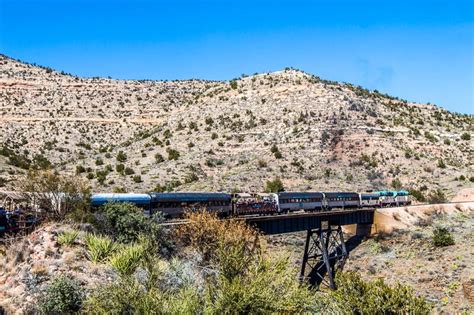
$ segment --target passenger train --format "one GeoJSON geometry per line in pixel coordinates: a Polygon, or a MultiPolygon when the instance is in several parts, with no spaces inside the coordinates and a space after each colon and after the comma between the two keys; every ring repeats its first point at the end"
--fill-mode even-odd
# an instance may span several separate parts
{"type": "Polygon", "coordinates": [[[236,215],[247,215],[278,214],[299,211],[327,211],[335,209],[348,209],[405,206],[411,204],[409,192],[403,191],[383,191],[368,193],[346,192],[292,192],[266,193],[257,193],[253,194],[245,193],[232,194],[219,192],[183,192],[134,194],[136,193],[100,193],[91,195],[91,207],[98,208],[108,202],[126,202],[131,203],[143,209],[149,214],[160,212],[169,217],[179,217],[187,210],[205,209],[223,216],[236,215]]]}

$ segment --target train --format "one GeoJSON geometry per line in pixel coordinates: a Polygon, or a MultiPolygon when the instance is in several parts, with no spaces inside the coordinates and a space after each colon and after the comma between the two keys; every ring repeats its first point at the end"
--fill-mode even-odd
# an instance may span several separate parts
{"type": "MultiPolygon", "coordinates": [[[[142,209],[148,216],[159,212],[168,218],[179,218],[187,211],[192,211],[203,209],[213,212],[222,217],[231,216],[266,215],[275,215],[300,211],[323,211],[388,207],[411,205],[411,197],[407,191],[400,191],[381,191],[365,193],[349,192],[290,192],[268,193],[244,193],[206,192],[132,193],[95,193],[91,195],[90,202],[91,208],[98,208],[110,202],[130,203],[142,209]]],[[[13,233],[28,230],[40,223],[40,219],[28,207],[16,206],[5,207],[5,200],[4,207],[0,206],[0,241],[5,233],[13,233]]]]}
{"type": "Polygon", "coordinates": [[[237,193],[233,194],[221,192],[198,192],[142,193],[99,193],[91,195],[91,208],[97,208],[109,202],[125,202],[133,204],[142,209],[148,214],[161,213],[167,217],[175,218],[183,215],[185,211],[192,211],[202,209],[216,213],[220,216],[241,215],[259,215],[280,214],[301,211],[330,211],[336,209],[352,209],[405,206],[411,204],[411,198],[407,191],[402,190],[398,191],[380,191],[367,193],[349,192],[289,192],[267,193],[237,193]]]}

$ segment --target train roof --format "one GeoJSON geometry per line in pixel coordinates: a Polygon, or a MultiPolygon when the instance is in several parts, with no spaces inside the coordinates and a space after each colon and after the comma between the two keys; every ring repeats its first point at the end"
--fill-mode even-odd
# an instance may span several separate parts
{"type": "Polygon", "coordinates": [[[379,194],[373,193],[361,193],[361,199],[365,200],[373,198],[379,198],[379,194]]]}
{"type": "Polygon", "coordinates": [[[331,198],[336,198],[353,197],[357,197],[360,195],[356,192],[324,192],[325,196],[331,198]]]}
{"type": "Polygon", "coordinates": [[[279,198],[302,198],[321,197],[323,196],[321,192],[279,192],[278,194],[279,198]]]}
{"type": "Polygon", "coordinates": [[[377,191],[376,194],[378,194],[380,196],[396,196],[397,194],[397,192],[395,191],[377,191]]]}
{"type": "Polygon", "coordinates": [[[91,195],[91,205],[101,205],[108,202],[129,202],[137,204],[145,204],[149,203],[151,199],[150,195],[146,194],[134,193],[99,193],[91,195]]]}
{"type": "Polygon", "coordinates": [[[223,193],[194,192],[178,192],[174,193],[150,193],[151,199],[153,202],[164,201],[211,201],[209,200],[216,201],[224,201],[231,200],[232,198],[231,194],[223,193]]]}

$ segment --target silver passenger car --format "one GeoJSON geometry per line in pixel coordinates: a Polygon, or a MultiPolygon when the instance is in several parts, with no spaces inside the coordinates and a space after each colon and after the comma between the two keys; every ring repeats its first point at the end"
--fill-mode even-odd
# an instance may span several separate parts
{"type": "Polygon", "coordinates": [[[323,194],[319,192],[281,192],[277,194],[278,198],[278,205],[281,212],[295,211],[302,210],[321,210],[323,207],[323,194]]]}

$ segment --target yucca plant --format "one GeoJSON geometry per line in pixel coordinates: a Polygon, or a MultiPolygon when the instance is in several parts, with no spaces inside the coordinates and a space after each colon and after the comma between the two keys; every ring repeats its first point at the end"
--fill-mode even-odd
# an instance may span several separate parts
{"type": "Polygon", "coordinates": [[[59,234],[57,238],[57,242],[62,246],[72,246],[77,238],[79,233],[79,232],[75,230],[70,230],[72,231],[66,231],[59,234]]]}
{"type": "Polygon", "coordinates": [[[123,276],[132,274],[135,270],[141,263],[145,257],[146,246],[142,244],[135,244],[126,246],[119,250],[111,256],[109,261],[111,266],[119,272],[119,274],[123,276]]]}
{"type": "Polygon", "coordinates": [[[87,234],[85,238],[85,242],[87,251],[87,255],[90,261],[97,263],[105,261],[116,249],[116,245],[114,243],[110,238],[93,234],[87,234]]]}

